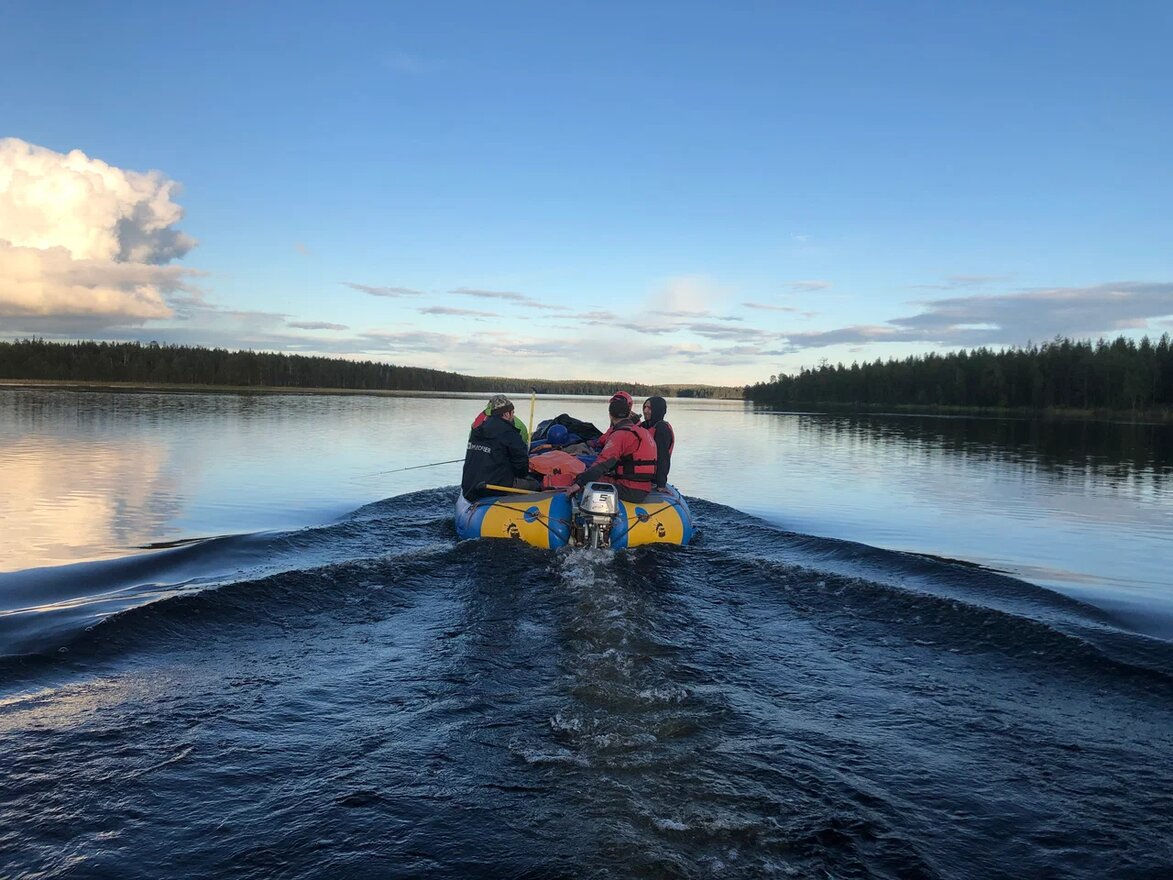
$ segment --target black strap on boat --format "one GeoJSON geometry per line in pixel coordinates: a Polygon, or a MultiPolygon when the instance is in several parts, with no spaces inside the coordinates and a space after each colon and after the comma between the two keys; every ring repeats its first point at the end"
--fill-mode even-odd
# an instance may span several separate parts
{"type": "MultiPolygon", "coordinates": [[[[534,514],[530,514],[534,519],[542,524],[550,533],[556,537],[560,537],[546,521],[562,524],[570,525],[570,521],[551,517],[538,512],[534,514]]],[[[503,503],[499,501],[494,501],[490,505],[526,515],[530,512],[530,508],[522,508],[503,503]]]]}
{"type": "MultiPolygon", "coordinates": [[[[677,491],[675,498],[670,498],[663,502],[664,506],[656,514],[648,516],[646,522],[651,522],[658,519],[669,509],[676,509],[679,513],[682,525],[682,527],[685,521],[685,517],[682,505],[682,499],[677,491]]],[[[633,502],[637,504],[643,502],[633,502]]],[[[645,521],[641,520],[641,523],[645,521]]]]}
{"type": "MultiPolygon", "coordinates": [[[[570,521],[557,518],[553,518],[539,512],[531,515],[547,529],[550,533],[556,537],[560,537],[545,520],[556,523],[570,525],[570,521]]],[[[499,495],[495,500],[491,500],[487,506],[492,506],[520,513],[524,515],[529,514],[530,508],[522,508],[503,503],[499,495]]],[[[470,509],[478,504],[488,499],[479,499],[474,502],[470,502],[470,509]]]]}

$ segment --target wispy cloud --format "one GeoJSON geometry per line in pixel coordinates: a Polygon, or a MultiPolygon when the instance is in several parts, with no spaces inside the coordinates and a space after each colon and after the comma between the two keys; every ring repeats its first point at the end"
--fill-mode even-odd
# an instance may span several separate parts
{"type": "Polygon", "coordinates": [[[483,318],[500,317],[498,313],[453,307],[441,306],[429,306],[418,310],[421,314],[456,316],[481,317],[483,318]]]}
{"type": "Polygon", "coordinates": [[[735,344],[710,348],[698,347],[690,351],[678,352],[680,358],[693,365],[711,367],[724,367],[760,364],[762,357],[767,353],[761,345],[751,344],[735,344]]]}
{"type": "Polygon", "coordinates": [[[516,292],[466,288],[458,288],[450,291],[452,294],[479,298],[500,300],[528,304],[536,302],[532,297],[516,292]]]}
{"type": "Polygon", "coordinates": [[[706,311],[679,310],[670,312],[656,312],[644,311],[631,316],[623,316],[611,311],[598,310],[577,313],[566,316],[589,326],[603,326],[624,329],[643,335],[662,335],[691,332],[716,338],[739,338],[746,333],[754,334],[758,331],[728,325],[743,324],[744,318],[727,315],[714,315],[706,311]],[[710,323],[719,321],[725,324],[710,323]]]}
{"type": "Polygon", "coordinates": [[[434,352],[451,352],[463,342],[463,336],[416,330],[403,331],[371,331],[360,333],[359,337],[365,350],[370,351],[384,350],[390,353],[434,352]]]}
{"type": "Polygon", "coordinates": [[[620,317],[614,312],[603,310],[581,312],[567,315],[566,314],[565,318],[587,322],[607,324],[615,324],[620,322],[620,317]]]}
{"type": "Polygon", "coordinates": [[[1005,281],[1009,280],[1012,276],[1008,275],[972,275],[960,274],[948,276],[947,281],[957,286],[976,286],[1005,281]]]}
{"type": "Polygon", "coordinates": [[[491,299],[516,303],[532,308],[547,310],[566,311],[572,310],[567,306],[558,304],[549,304],[528,295],[512,291],[500,291],[470,288],[461,288],[451,289],[450,294],[486,299],[491,299]]]}
{"type": "Polygon", "coordinates": [[[788,351],[839,344],[879,342],[914,342],[949,346],[1010,345],[1049,339],[1055,336],[1082,337],[1150,329],[1153,323],[1173,315],[1173,283],[1119,282],[1088,287],[1035,289],[1000,295],[979,295],[932,300],[922,303],[924,310],[911,316],[894,318],[880,325],[857,325],[819,332],[785,334],[788,351]]]}
{"type": "Polygon", "coordinates": [[[1007,275],[959,274],[947,276],[943,282],[924,284],[912,285],[912,289],[945,290],[953,290],[978,287],[1010,280],[1013,276],[1007,275]]]}
{"type": "Polygon", "coordinates": [[[506,358],[568,360],[568,353],[578,350],[590,352],[593,362],[588,369],[597,369],[596,364],[615,363],[631,364],[661,361],[680,353],[693,351],[695,346],[684,344],[646,344],[633,347],[627,339],[608,335],[574,338],[573,342],[565,338],[528,338],[501,331],[465,335],[440,333],[418,330],[372,331],[360,334],[356,345],[363,351],[391,356],[419,354],[445,355],[458,364],[464,364],[463,370],[485,372],[484,364],[498,362],[506,358]]]}
{"type": "Polygon", "coordinates": [[[796,312],[799,310],[794,307],[771,304],[754,302],[750,301],[740,303],[744,306],[753,309],[773,311],[784,312],[796,312]]]}
{"type": "Polygon", "coordinates": [[[206,309],[219,317],[246,323],[256,326],[273,326],[283,321],[288,317],[286,313],[264,311],[260,310],[243,310],[223,309],[207,305],[206,309]]]}
{"type": "Polygon", "coordinates": [[[310,330],[329,330],[340,331],[349,329],[348,325],[319,321],[287,321],[285,325],[291,328],[310,330]]]}
{"type": "Polygon", "coordinates": [[[342,357],[349,359],[360,359],[368,356],[353,337],[348,336],[339,338],[301,334],[258,331],[244,332],[238,329],[226,330],[210,330],[206,328],[166,328],[139,331],[135,337],[141,341],[153,340],[205,347],[220,347],[230,349],[250,349],[258,351],[271,351],[342,357]]]}
{"type": "Polygon", "coordinates": [[[746,341],[763,341],[777,339],[780,335],[750,327],[740,327],[704,322],[695,322],[684,325],[684,329],[709,339],[746,341]]]}
{"type": "Polygon", "coordinates": [[[344,285],[359,291],[373,296],[393,298],[416,296],[424,295],[422,291],[402,287],[386,286],[375,286],[367,285],[351,282],[340,282],[344,285]]]}
{"type": "Polygon", "coordinates": [[[786,286],[793,292],[816,292],[830,289],[833,285],[831,281],[817,279],[811,280],[797,280],[785,282],[786,286]]]}

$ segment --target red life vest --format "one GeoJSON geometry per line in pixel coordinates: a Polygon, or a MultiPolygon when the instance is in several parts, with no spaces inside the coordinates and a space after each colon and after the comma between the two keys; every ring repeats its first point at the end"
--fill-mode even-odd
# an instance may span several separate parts
{"type": "Polygon", "coordinates": [[[613,426],[613,433],[626,432],[633,434],[637,439],[639,444],[635,453],[621,456],[613,475],[620,481],[631,484],[636,488],[645,488],[654,483],[657,463],[657,447],[653,436],[647,429],[635,424],[613,426]]]}

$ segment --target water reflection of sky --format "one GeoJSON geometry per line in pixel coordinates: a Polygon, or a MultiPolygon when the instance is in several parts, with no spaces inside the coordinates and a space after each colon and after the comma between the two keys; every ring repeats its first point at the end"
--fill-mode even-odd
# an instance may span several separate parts
{"type": "MultiPolygon", "coordinates": [[[[753,513],[791,530],[992,565],[1074,591],[1097,588],[1139,594],[1167,593],[1173,522],[1173,430],[1167,427],[910,417],[859,417],[762,412],[740,402],[671,401],[669,416],[679,436],[672,480],[686,492],[753,513]]],[[[471,398],[266,395],[122,394],[0,389],[0,571],[114,555],[148,544],[197,536],[295,527],[325,521],[373,500],[459,480],[460,464],[395,473],[379,472],[462,457],[467,428],[482,400],[471,398]]],[[[537,419],[563,412],[605,423],[604,399],[544,398],[538,401],[537,419]]],[[[528,420],[528,401],[518,399],[518,413],[528,420]]]]}
{"type": "MultiPolygon", "coordinates": [[[[768,474],[751,484],[738,507],[796,531],[972,561],[998,568],[1082,597],[1108,592],[1118,605],[1151,608],[1160,603],[1163,615],[1173,614],[1168,567],[1173,554],[1173,489],[1169,480],[1167,428],[1135,432],[1128,426],[1098,425],[1092,433],[1074,424],[1071,443],[1062,443],[1063,425],[1049,426],[1047,441],[1033,448],[1028,441],[1005,442],[1005,437],[1024,433],[1021,425],[1000,429],[978,420],[945,419],[928,431],[924,420],[759,413],[747,427],[756,440],[737,439],[737,458],[766,460],[768,474]],[[1149,438],[1150,443],[1122,442],[1112,429],[1149,438]],[[1099,448],[1088,437],[1104,438],[1099,448]]],[[[727,470],[717,482],[733,481],[735,475],[727,470]]]]}
{"type": "Polygon", "coordinates": [[[0,519],[3,523],[3,535],[0,539],[0,571],[106,556],[114,549],[132,546],[146,535],[165,532],[180,509],[181,481],[167,460],[168,449],[141,437],[95,438],[32,436],[0,444],[0,519]]]}

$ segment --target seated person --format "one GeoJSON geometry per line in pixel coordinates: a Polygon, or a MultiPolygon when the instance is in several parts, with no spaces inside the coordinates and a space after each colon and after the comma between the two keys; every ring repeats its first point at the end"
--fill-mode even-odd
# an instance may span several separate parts
{"type": "MultiPolygon", "coordinates": [[[[611,435],[614,425],[612,425],[601,435],[589,441],[589,445],[595,450],[600,450],[605,446],[611,435]]],[[[630,411],[633,405],[633,398],[628,392],[622,391],[618,391],[612,396],[611,401],[620,401],[625,402],[629,411],[630,411]]]]}
{"type": "Polygon", "coordinates": [[[653,486],[657,462],[656,441],[645,428],[641,427],[631,413],[631,397],[622,392],[611,398],[608,409],[611,425],[604,436],[608,438],[595,463],[576,478],[564,492],[570,496],[592,481],[607,482],[616,485],[620,499],[633,502],[643,501],[653,486]]]}
{"type": "Polygon", "coordinates": [[[489,415],[475,423],[469,436],[461,483],[462,494],[470,502],[489,496],[503,494],[486,486],[493,485],[538,490],[538,482],[529,478],[529,459],[527,445],[514,422],[514,404],[502,395],[495,395],[490,400],[487,409],[489,415]]]}
{"type": "Polygon", "coordinates": [[[654,486],[658,489],[666,487],[671,463],[671,457],[674,447],[674,432],[672,426],[664,418],[667,408],[665,398],[658,396],[648,397],[643,406],[644,421],[640,425],[651,432],[655,440],[657,448],[657,463],[654,486]]]}
{"type": "MultiPolygon", "coordinates": [[[[524,442],[528,444],[530,442],[529,431],[526,425],[520,418],[515,415],[513,419],[513,424],[518,430],[524,442]]],[[[474,429],[480,426],[492,413],[488,405],[475,417],[471,427],[474,429]]],[[[504,396],[500,396],[504,400],[504,396]]]]}

